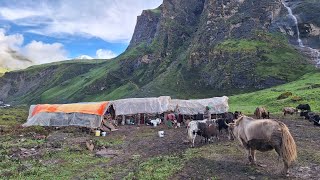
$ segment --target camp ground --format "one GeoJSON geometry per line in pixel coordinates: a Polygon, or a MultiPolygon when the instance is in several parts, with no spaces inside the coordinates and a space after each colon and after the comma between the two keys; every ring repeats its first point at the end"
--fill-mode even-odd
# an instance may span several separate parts
{"type": "Polygon", "coordinates": [[[178,111],[182,115],[194,115],[200,113],[204,113],[205,107],[209,105],[211,114],[220,114],[228,111],[229,108],[228,103],[228,97],[225,96],[221,97],[216,97],[204,99],[185,100],[177,99],[173,99],[169,96],[159,96],[161,97],[139,98],[134,98],[122,99],[111,101],[67,104],[46,104],[30,105],[29,114],[27,121],[23,126],[57,126],[55,127],[64,126],[75,126],[91,128],[99,128],[105,114],[111,114],[112,119],[118,119],[123,125],[126,124],[126,118],[134,116],[134,121],[138,124],[144,124],[148,114],[159,116],[160,114],[165,121],[167,112],[178,111]]]}
{"type": "MultiPolygon", "coordinates": [[[[248,158],[245,150],[236,139],[232,142],[225,130],[218,132],[218,138],[214,137],[208,142],[203,141],[205,133],[209,131],[215,121],[218,128],[221,120],[227,120],[227,117],[215,118],[218,116],[212,116],[212,121],[206,120],[208,131],[200,131],[205,120],[198,119],[198,114],[205,113],[206,106],[210,107],[209,111],[212,115],[222,115],[232,114],[229,109],[228,96],[203,99],[173,99],[167,95],[159,97],[118,99],[113,101],[89,102],[67,104],[43,104],[33,105],[25,109],[0,109],[0,112],[11,110],[11,114],[18,114],[15,118],[19,120],[18,124],[11,126],[0,126],[0,158],[5,159],[0,165],[0,176],[9,179],[192,179],[196,177],[200,179],[268,179],[284,179],[280,172],[283,166],[275,151],[261,152],[256,152],[257,163],[261,163],[261,166],[251,166],[247,164],[248,158]],[[197,117],[186,126],[169,126],[167,122],[154,126],[144,124],[150,117],[157,116],[164,120],[167,114],[176,114],[171,111],[177,112],[187,123],[190,117],[197,117]],[[107,116],[118,119],[119,123],[116,131],[102,130],[101,125],[107,116]],[[192,149],[189,135],[191,134],[197,134],[192,149]],[[199,128],[193,133],[189,133],[192,127],[199,128]],[[127,120],[134,120],[134,125],[127,120]],[[101,134],[97,135],[100,129],[101,134]],[[22,128],[20,123],[24,123],[22,128]]],[[[287,125],[297,144],[299,160],[289,169],[289,179],[319,179],[319,152],[319,127],[310,126],[310,122],[296,114],[283,116],[271,113],[271,117],[287,125]]],[[[256,122],[266,122],[271,120],[256,119],[256,122]]],[[[253,114],[248,113],[246,117],[251,118],[253,114]]],[[[9,117],[6,114],[3,118],[9,117]]]]}

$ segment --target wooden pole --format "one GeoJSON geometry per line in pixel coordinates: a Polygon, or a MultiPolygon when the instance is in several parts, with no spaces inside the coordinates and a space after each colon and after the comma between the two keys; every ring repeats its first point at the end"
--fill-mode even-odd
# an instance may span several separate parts
{"type": "Polygon", "coordinates": [[[125,125],[125,117],[126,116],[122,115],[122,120],[121,124],[124,125],[125,125]]]}
{"type": "Polygon", "coordinates": [[[138,116],[138,120],[137,124],[140,125],[141,115],[139,112],[138,116]]]}

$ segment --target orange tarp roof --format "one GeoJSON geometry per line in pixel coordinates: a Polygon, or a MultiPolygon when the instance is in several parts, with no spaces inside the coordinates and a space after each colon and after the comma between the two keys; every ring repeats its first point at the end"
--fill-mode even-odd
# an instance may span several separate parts
{"type": "Polygon", "coordinates": [[[108,104],[108,102],[98,102],[96,103],[86,103],[80,104],[82,103],[72,104],[40,104],[35,107],[32,113],[32,116],[42,112],[49,112],[54,113],[54,112],[73,113],[81,113],[88,114],[103,115],[104,113],[104,111],[108,104]]]}

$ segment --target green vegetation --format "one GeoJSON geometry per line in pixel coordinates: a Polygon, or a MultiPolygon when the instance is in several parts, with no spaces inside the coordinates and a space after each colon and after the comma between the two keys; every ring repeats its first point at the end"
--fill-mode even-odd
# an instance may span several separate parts
{"type": "Polygon", "coordinates": [[[320,72],[316,73],[309,73],[303,76],[299,79],[295,81],[282,85],[259,91],[234,96],[230,96],[229,103],[231,111],[239,110],[243,112],[252,114],[256,107],[260,106],[264,106],[273,113],[279,113],[283,107],[295,107],[301,103],[307,103],[311,105],[312,110],[316,112],[320,112],[320,95],[320,87],[316,85],[320,78],[320,72]],[[293,95],[283,99],[276,99],[282,94],[286,92],[291,92],[293,95]]]}
{"type": "Polygon", "coordinates": [[[0,164],[0,174],[2,174],[2,177],[9,177],[13,179],[70,179],[79,177],[86,178],[109,178],[107,172],[106,174],[102,168],[97,168],[98,163],[105,163],[110,160],[107,158],[97,158],[88,153],[78,152],[71,152],[67,150],[55,152],[49,152],[41,158],[41,161],[29,159],[30,160],[18,160],[16,161],[7,159],[3,160],[0,164]]]}
{"type": "Polygon", "coordinates": [[[231,54],[236,53],[240,53],[244,54],[244,57],[250,60],[251,63],[255,63],[254,71],[256,75],[260,78],[265,79],[272,77],[286,81],[291,81],[295,80],[307,72],[313,71],[315,68],[308,64],[307,60],[293,47],[287,43],[287,40],[285,36],[281,34],[274,34],[268,33],[261,31],[256,31],[254,37],[250,39],[230,39],[223,42],[214,47],[213,52],[221,52],[231,54]]]}
{"type": "Polygon", "coordinates": [[[0,77],[4,75],[4,73],[10,71],[8,69],[0,67],[0,77]]]}
{"type": "Polygon", "coordinates": [[[267,48],[268,43],[260,41],[254,40],[243,39],[241,40],[228,40],[224,41],[221,43],[216,47],[215,46],[215,50],[221,51],[236,52],[245,52],[243,53],[252,52],[256,52],[257,50],[257,48],[267,48]]]}
{"type": "Polygon", "coordinates": [[[156,14],[160,15],[161,14],[161,10],[160,5],[158,8],[152,9],[150,11],[156,14]]]}
{"type": "Polygon", "coordinates": [[[99,137],[95,137],[94,139],[94,143],[96,147],[96,148],[100,148],[104,147],[108,148],[117,146],[123,144],[123,137],[119,136],[113,136],[111,137],[106,138],[102,137],[103,138],[99,137]]]}
{"type": "Polygon", "coordinates": [[[110,100],[114,100],[119,99],[128,95],[137,90],[138,90],[138,87],[133,83],[130,83],[126,84],[117,88],[110,93],[107,90],[106,93],[103,93],[97,96],[93,96],[88,98],[89,101],[95,101],[110,100]]]}
{"type": "Polygon", "coordinates": [[[22,106],[18,106],[20,107],[1,108],[0,109],[0,125],[9,126],[18,125],[25,122],[28,116],[28,107],[22,106]]]}
{"type": "Polygon", "coordinates": [[[129,175],[124,179],[134,179],[155,180],[160,180],[167,179],[177,171],[181,169],[182,168],[183,160],[182,158],[175,156],[161,156],[153,158],[152,158],[147,161],[140,164],[139,163],[138,170],[135,172],[129,173],[129,175]]]}

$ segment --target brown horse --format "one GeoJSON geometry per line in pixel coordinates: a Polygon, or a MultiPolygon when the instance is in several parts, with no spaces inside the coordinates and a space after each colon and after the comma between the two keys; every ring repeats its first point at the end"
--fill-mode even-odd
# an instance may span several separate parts
{"type": "Polygon", "coordinates": [[[294,140],[285,124],[279,121],[274,120],[270,119],[258,120],[248,117],[242,116],[233,123],[228,124],[229,128],[229,137],[232,141],[236,137],[247,151],[250,164],[256,164],[255,151],[256,150],[263,152],[268,151],[275,149],[275,150],[279,156],[283,160],[284,166],[282,173],[286,174],[288,173],[288,169],[291,164],[297,157],[296,145],[294,140]]]}
{"type": "Polygon", "coordinates": [[[255,115],[257,119],[262,119],[260,118],[264,119],[267,118],[267,119],[271,118],[269,117],[269,113],[266,108],[262,107],[257,107],[254,113],[254,115],[255,115]]]}

